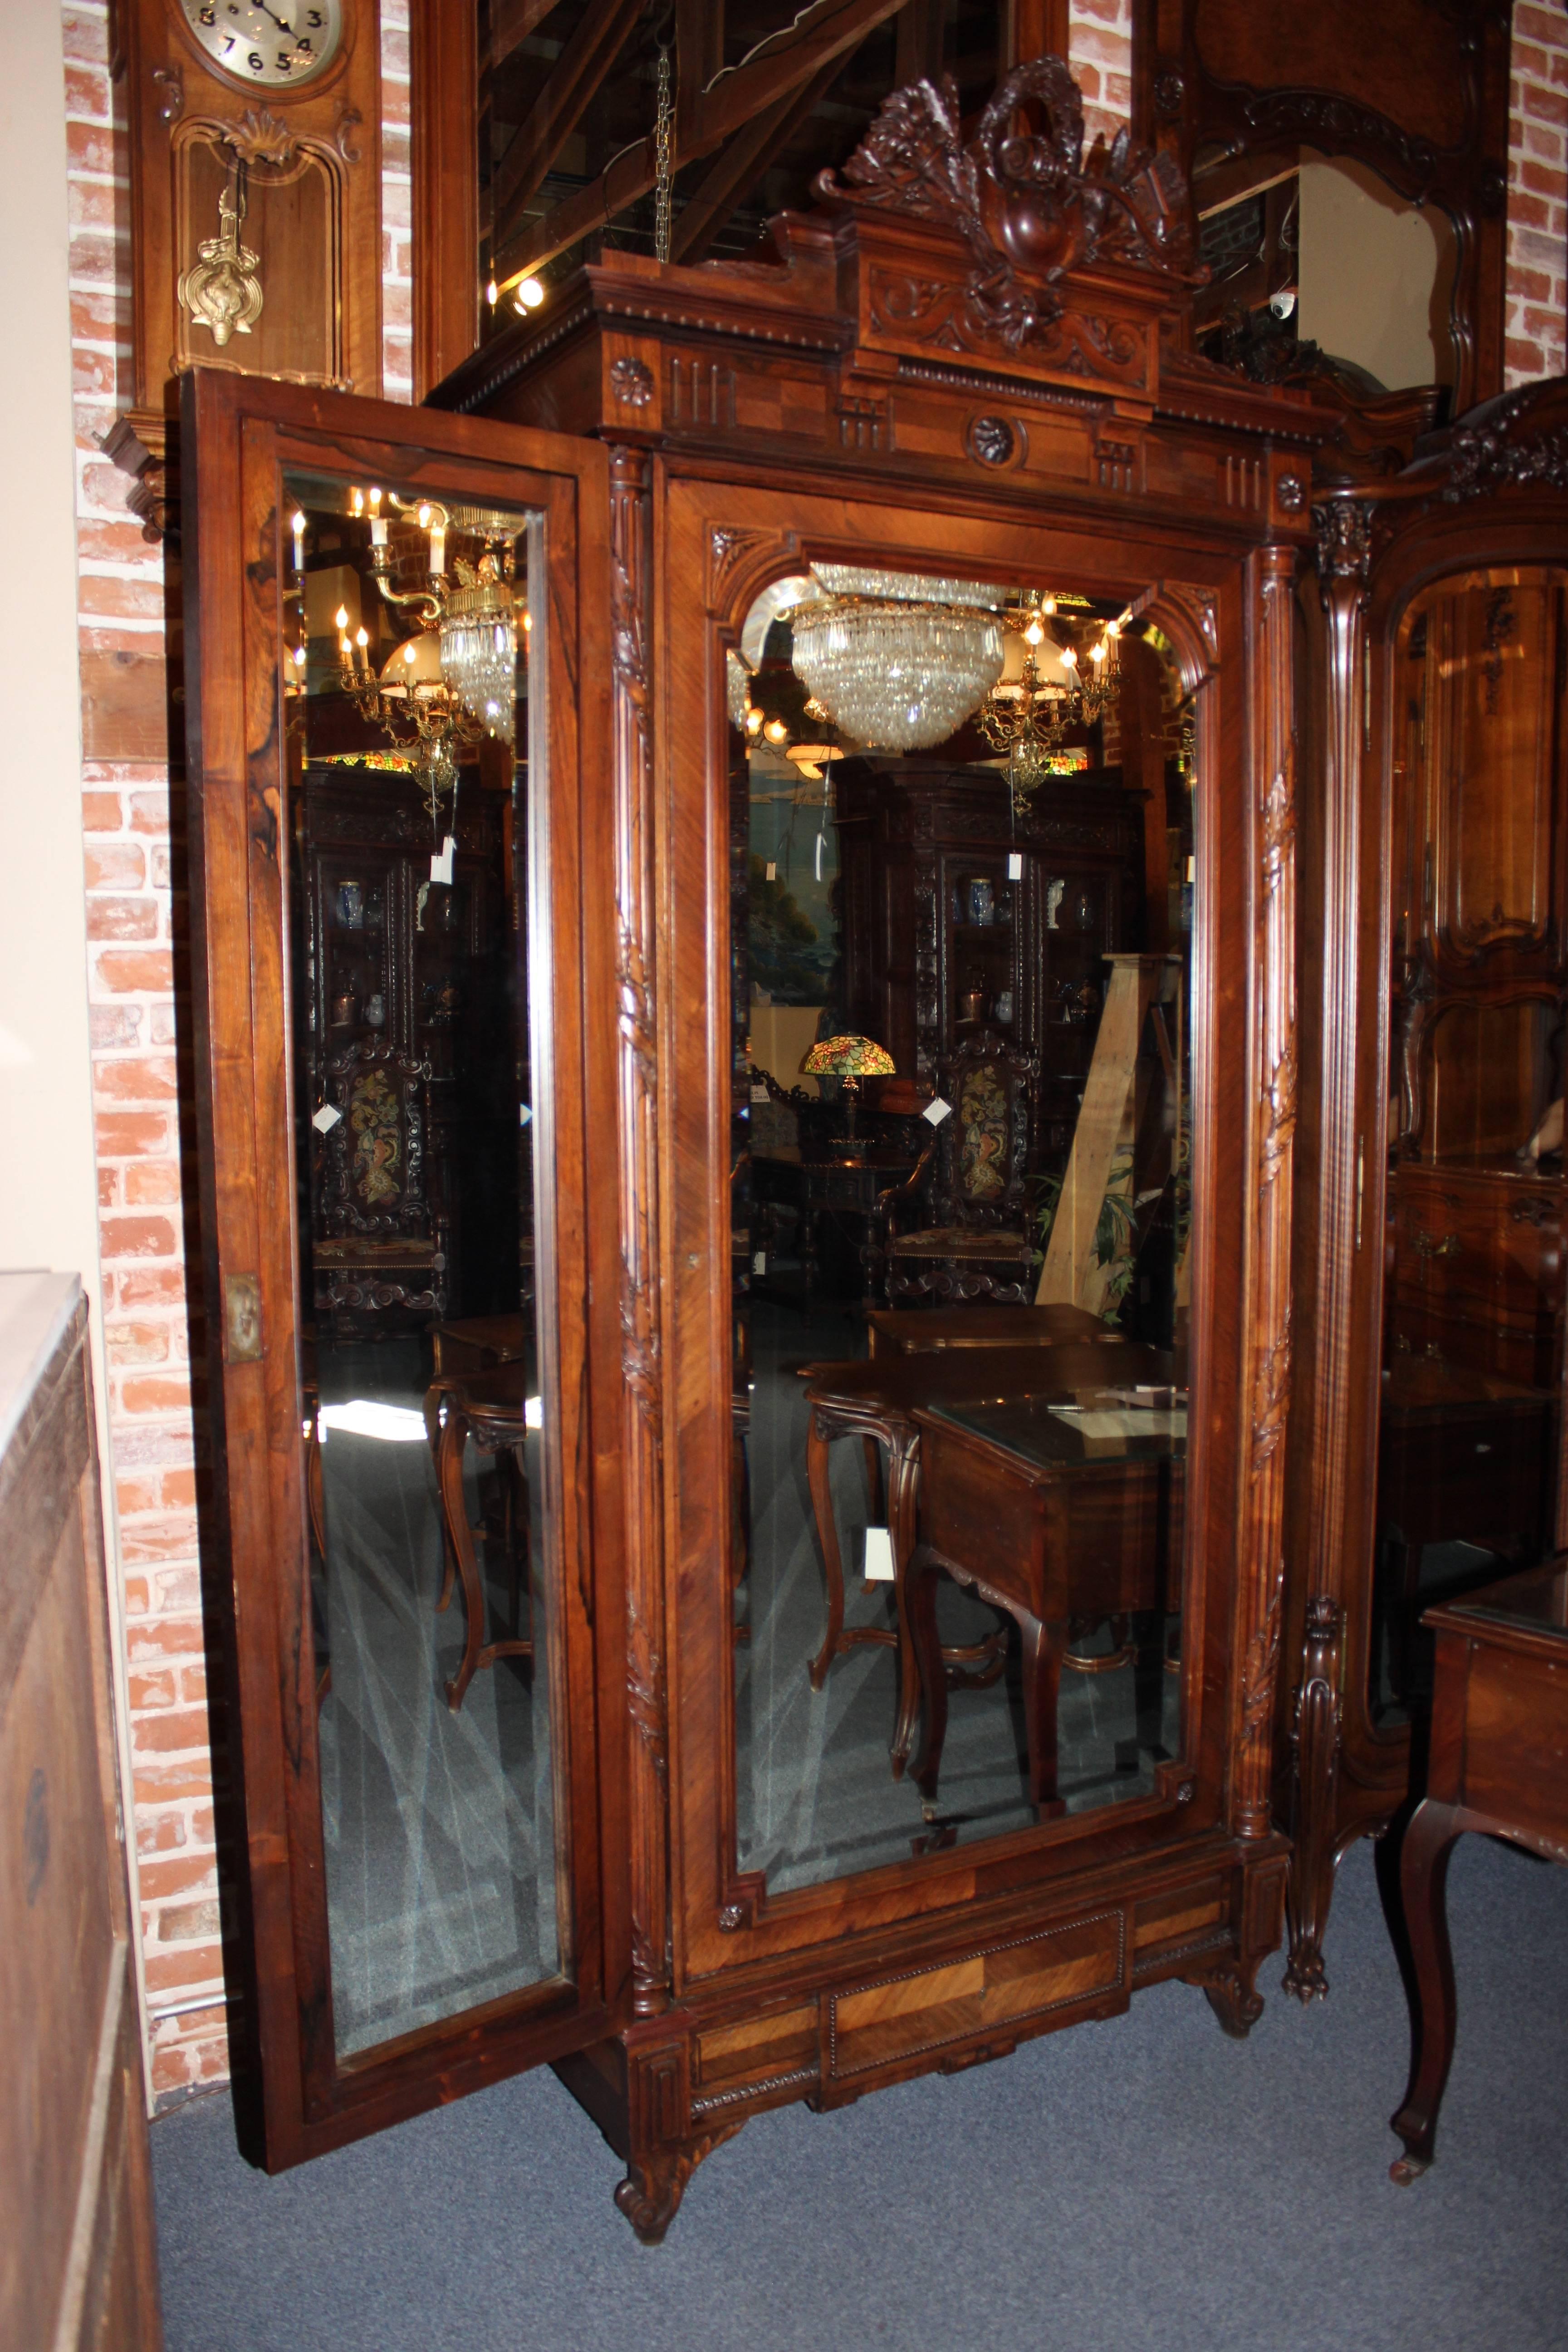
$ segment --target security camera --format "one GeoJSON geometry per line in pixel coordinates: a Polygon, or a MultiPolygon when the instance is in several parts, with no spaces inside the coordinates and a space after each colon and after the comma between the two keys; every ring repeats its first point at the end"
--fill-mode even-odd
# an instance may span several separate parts
{"type": "Polygon", "coordinates": [[[1281,289],[1270,296],[1268,306],[1273,316],[1279,320],[1285,320],[1291,316],[1296,307],[1297,296],[1295,289],[1281,289]]]}

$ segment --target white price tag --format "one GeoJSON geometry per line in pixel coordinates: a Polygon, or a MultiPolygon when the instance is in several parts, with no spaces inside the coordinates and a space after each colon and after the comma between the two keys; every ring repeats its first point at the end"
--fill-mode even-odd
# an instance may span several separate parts
{"type": "Polygon", "coordinates": [[[752,1105],[766,1104],[770,1098],[766,1086],[762,1084],[752,1083],[750,1091],[750,1100],[752,1105]]]}
{"type": "Polygon", "coordinates": [[[766,1275],[767,1267],[767,1255],[765,1250],[757,1250],[752,1256],[752,1272],[759,1276],[766,1275]]]}
{"type": "Polygon", "coordinates": [[[453,878],[453,860],[456,845],[455,837],[448,834],[445,838],[441,851],[432,855],[430,862],[430,881],[450,886],[453,878]]]}
{"type": "Polygon", "coordinates": [[[323,1104],[313,1116],[312,1126],[324,1136],[341,1120],[342,1114],[331,1104],[323,1104]]]}
{"type": "Polygon", "coordinates": [[[868,1527],[865,1535],[864,1577],[867,1581],[895,1581],[895,1570],[889,1529],[879,1527],[868,1527]]]}
{"type": "Polygon", "coordinates": [[[771,882],[776,880],[776,863],[768,861],[765,867],[765,878],[771,882]]]}
{"type": "Polygon", "coordinates": [[[1023,877],[1023,854],[1018,852],[1010,852],[1008,857],[1008,879],[1020,881],[1023,877]]]}
{"type": "Polygon", "coordinates": [[[941,1097],[936,1097],[923,1109],[922,1117],[934,1127],[940,1126],[952,1113],[952,1105],[941,1097]]]}

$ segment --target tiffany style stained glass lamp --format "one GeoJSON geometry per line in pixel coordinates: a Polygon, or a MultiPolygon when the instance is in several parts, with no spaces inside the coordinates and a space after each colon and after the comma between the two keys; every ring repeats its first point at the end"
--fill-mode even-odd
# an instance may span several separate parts
{"type": "Polygon", "coordinates": [[[799,1066],[802,1075],[835,1076],[841,1079],[847,1109],[846,1148],[850,1157],[858,1157],[863,1146],[856,1135],[857,1103],[860,1084],[864,1077],[894,1076],[895,1063],[885,1048],[866,1036],[843,1033],[816,1043],[808,1051],[799,1066]]]}

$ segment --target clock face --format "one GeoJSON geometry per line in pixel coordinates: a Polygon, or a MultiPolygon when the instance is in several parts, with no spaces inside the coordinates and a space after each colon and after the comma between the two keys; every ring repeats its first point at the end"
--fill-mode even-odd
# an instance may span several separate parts
{"type": "Polygon", "coordinates": [[[220,70],[241,84],[280,91],[311,82],[331,62],[341,46],[344,0],[180,0],[191,33],[220,70]]]}

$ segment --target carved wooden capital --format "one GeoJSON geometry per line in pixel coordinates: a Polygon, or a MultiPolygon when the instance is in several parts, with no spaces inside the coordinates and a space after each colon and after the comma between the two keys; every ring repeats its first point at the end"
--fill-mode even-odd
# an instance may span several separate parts
{"type": "Polygon", "coordinates": [[[1370,566],[1373,507],[1366,501],[1348,498],[1329,499],[1314,506],[1311,512],[1318,540],[1318,569],[1326,599],[1331,581],[1352,579],[1364,590],[1370,566]]]}

